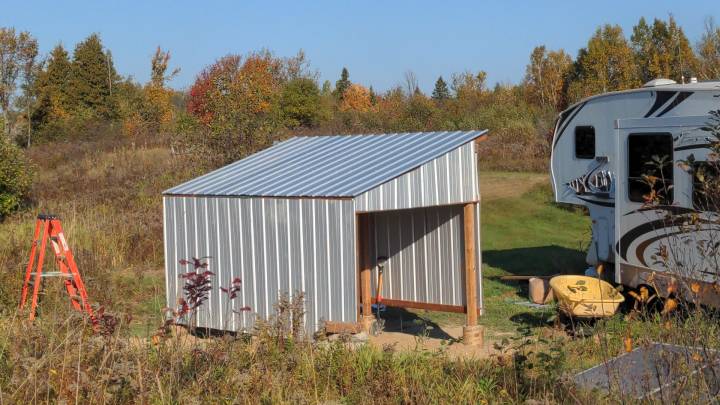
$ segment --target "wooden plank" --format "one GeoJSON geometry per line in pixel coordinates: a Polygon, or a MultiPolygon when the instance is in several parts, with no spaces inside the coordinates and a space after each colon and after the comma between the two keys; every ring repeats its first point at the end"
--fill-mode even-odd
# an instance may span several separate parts
{"type": "MultiPolygon", "coordinates": [[[[428,310],[433,311],[457,313],[466,313],[467,309],[466,306],[461,306],[442,304],[412,301],[390,299],[382,298],[381,303],[389,307],[406,308],[428,310]]],[[[376,303],[376,299],[374,297],[371,302],[376,303]]],[[[476,311],[479,316],[480,311],[479,309],[476,311]]]]}
{"type": "Polygon", "coordinates": [[[359,333],[363,331],[363,326],[361,323],[349,322],[340,322],[326,321],[324,325],[325,330],[327,333],[338,334],[355,334],[359,333]]]}
{"type": "Polygon", "coordinates": [[[477,286],[475,262],[476,258],[475,235],[475,203],[470,203],[464,205],[464,225],[465,279],[465,284],[467,315],[467,326],[473,326],[477,325],[478,316],[477,313],[477,286]]]}

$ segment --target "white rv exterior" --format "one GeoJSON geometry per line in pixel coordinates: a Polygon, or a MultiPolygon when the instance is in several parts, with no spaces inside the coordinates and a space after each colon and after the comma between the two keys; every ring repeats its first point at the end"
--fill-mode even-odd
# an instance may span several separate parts
{"type": "MultiPolygon", "coordinates": [[[[554,132],[551,161],[551,175],[556,201],[587,207],[592,221],[592,239],[586,259],[589,265],[606,264],[605,269],[614,270],[613,281],[634,287],[647,283],[652,273],[662,273],[665,269],[657,261],[658,248],[672,235],[684,234],[666,220],[668,212],[693,212],[693,176],[675,163],[686,159],[691,153],[699,162],[707,159],[710,134],[700,129],[708,123],[710,111],[720,109],[720,81],[682,84],[659,78],[638,89],[608,93],[588,98],[573,105],[560,114],[554,132]],[[638,180],[645,165],[654,156],[667,156],[672,162],[662,171],[672,190],[668,195],[669,204],[650,210],[644,207],[642,196],[648,192],[638,180]]],[[[687,278],[711,282],[702,265],[688,266],[689,260],[683,260],[687,278]]]]}

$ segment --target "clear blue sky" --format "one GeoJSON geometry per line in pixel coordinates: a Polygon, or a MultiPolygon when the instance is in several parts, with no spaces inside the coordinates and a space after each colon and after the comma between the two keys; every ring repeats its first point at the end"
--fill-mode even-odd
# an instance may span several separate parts
{"type": "Polygon", "coordinates": [[[522,78],[529,54],[534,46],[544,44],[552,49],[563,48],[574,57],[599,24],[607,23],[621,24],[627,35],[640,16],[665,18],[672,12],[693,43],[700,39],[706,17],[713,16],[720,21],[720,5],[717,0],[693,1],[596,1],[591,3],[575,1],[517,1],[477,2],[364,1],[346,5],[344,1],[316,1],[303,4],[298,1],[171,1],[167,0],[123,1],[34,1],[5,3],[0,18],[0,25],[29,31],[39,40],[43,54],[60,42],[70,49],[90,33],[97,32],[113,54],[117,70],[142,82],[149,78],[149,60],[157,45],[172,52],[172,65],[182,68],[181,74],[170,84],[176,88],[187,88],[201,69],[223,55],[268,48],[280,56],[292,56],[302,47],[321,80],[336,80],[343,65],[350,70],[350,79],[382,91],[402,82],[404,72],[409,69],[416,73],[422,89],[429,90],[439,74],[447,78],[454,72],[486,70],[490,82],[519,82],[522,78]]]}

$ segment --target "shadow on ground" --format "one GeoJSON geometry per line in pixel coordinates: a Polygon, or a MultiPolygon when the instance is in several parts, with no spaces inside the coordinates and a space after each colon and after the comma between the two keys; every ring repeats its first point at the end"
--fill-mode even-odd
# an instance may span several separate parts
{"type": "Polygon", "coordinates": [[[549,246],[529,247],[501,250],[495,250],[483,251],[483,261],[489,265],[515,275],[545,275],[581,273],[585,268],[585,253],[579,250],[555,245],[547,245],[549,246]]]}
{"type": "Polygon", "coordinates": [[[437,339],[449,340],[454,338],[441,328],[441,326],[427,317],[424,317],[420,314],[401,308],[387,307],[386,310],[380,313],[380,318],[385,321],[383,331],[388,332],[395,332],[407,334],[420,337],[425,337],[437,339]]]}

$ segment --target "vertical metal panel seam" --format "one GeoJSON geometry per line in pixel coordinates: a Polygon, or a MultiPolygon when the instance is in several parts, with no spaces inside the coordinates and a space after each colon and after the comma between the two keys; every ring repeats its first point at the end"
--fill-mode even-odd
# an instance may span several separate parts
{"type": "Polygon", "coordinates": [[[332,320],[332,288],[330,288],[331,276],[331,268],[332,264],[331,261],[330,238],[329,204],[330,205],[329,200],[325,200],[325,214],[326,240],[326,244],[327,274],[326,273],[328,287],[327,291],[328,299],[328,320],[332,320]]]}
{"type": "Polygon", "coordinates": [[[251,255],[252,269],[249,271],[253,273],[253,298],[254,310],[257,314],[258,308],[258,301],[257,278],[257,270],[255,256],[256,258],[255,245],[254,218],[254,212],[252,200],[249,200],[250,219],[249,217],[251,232],[250,231],[251,241],[251,249],[250,247],[251,255]]]}
{"type": "Polygon", "coordinates": [[[163,244],[164,251],[165,271],[166,303],[169,308],[170,300],[167,295],[170,290],[169,282],[168,247],[168,217],[167,212],[166,201],[167,197],[162,197],[163,211],[163,235],[164,239],[163,244]]]}
{"type": "MultiPolygon", "coordinates": [[[[304,237],[303,208],[303,202],[302,200],[298,202],[299,212],[299,228],[300,260],[301,284],[302,294],[306,294],[305,268],[304,245],[304,237]]],[[[303,317],[303,328],[307,328],[307,315],[303,317]]],[[[306,303],[304,302],[303,304],[306,309],[306,303]]],[[[307,299],[305,297],[305,302],[307,299]]]]}
{"type": "MultiPolygon", "coordinates": [[[[404,281],[403,272],[399,270],[398,274],[400,275],[399,286],[400,284],[400,293],[401,299],[405,299],[404,288],[404,281]]],[[[402,246],[402,221],[398,219],[397,223],[398,227],[398,233],[400,244],[402,246]]],[[[399,264],[399,269],[403,269],[403,259],[402,254],[398,254],[399,264]]]]}
{"type": "MultiPolygon", "coordinates": [[[[220,219],[219,215],[220,207],[220,200],[214,197],[215,206],[217,239],[216,240],[218,252],[218,257],[216,261],[217,265],[217,270],[218,285],[221,285],[222,281],[220,275],[225,272],[225,269],[222,269],[220,259],[223,255],[222,254],[222,247],[220,229],[220,219]]],[[[219,300],[218,305],[220,322],[219,324],[224,330],[226,326],[226,322],[224,318],[225,315],[221,304],[222,302],[222,297],[223,296],[219,295],[219,300]]],[[[209,243],[209,237],[208,239],[208,245],[209,243]]]]}
{"type": "MultiPolygon", "coordinates": [[[[411,248],[412,256],[412,263],[413,269],[412,273],[413,281],[413,299],[417,302],[417,274],[416,251],[416,243],[413,241],[411,248]]],[[[411,241],[415,236],[415,215],[414,211],[410,211],[411,233],[411,241]]]]}
{"type": "Polygon", "coordinates": [[[455,246],[454,239],[455,233],[454,226],[454,219],[455,215],[451,207],[450,224],[450,248],[451,256],[450,254],[451,264],[451,269],[450,273],[451,275],[452,295],[452,299],[454,304],[458,303],[457,299],[456,290],[456,278],[459,278],[458,269],[455,262],[455,246]]]}
{"type": "MultiPolygon", "coordinates": [[[[210,242],[209,221],[208,212],[209,214],[208,202],[209,198],[201,198],[204,206],[205,225],[206,253],[208,257],[210,254],[210,242]]],[[[217,258],[209,257],[208,259],[212,264],[212,266],[208,266],[208,269],[212,267],[215,272],[218,273],[216,269],[214,269],[216,262],[217,258]]],[[[209,310],[208,319],[210,325],[213,325],[213,321],[214,319],[213,315],[212,310],[209,310]]],[[[208,307],[211,309],[212,307],[212,293],[208,293],[208,307]]]]}
{"type": "MultiPolygon", "coordinates": [[[[267,266],[267,242],[266,237],[267,237],[264,224],[262,227],[263,257],[264,287],[265,309],[265,317],[269,316],[270,312],[269,305],[268,282],[268,278],[267,275],[268,271],[267,266]]],[[[260,197],[261,207],[261,219],[265,220],[267,219],[265,207],[266,199],[260,197]]]]}
{"type": "MultiPolygon", "coordinates": [[[[193,204],[194,232],[194,246],[196,250],[198,246],[198,242],[197,238],[198,234],[197,229],[197,204],[198,198],[193,198],[193,204]]],[[[195,313],[196,317],[196,324],[199,319],[198,312],[195,313]]],[[[190,251],[186,252],[187,255],[191,255],[190,251]]]]}
{"type": "Polygon", "coordinates": [[[314,275],[313,280],[314,286],[313,290],[314,296],[314,316],[315,328],[319,327],[318,322],[318,307],[317,280],[317,255],[318,249],[316,227],[316,199],[312,199],[312,209],[313,247],[315,251],[313,255],[313,271],[314,275]]]}
{"type": "Polygon", "coordinates": [[[425,196],[425,175],[424,173],[425,169],[425,165],[421,165],[419,169],[420,185],[420,202],[421,206],[425,206],[426,201],[425,196]]]}
{"type": "Polygon", "coordinates": [[[281,292],[281,286],[280,257],[279,249],[280,251],[279,235],[279,227],[280,219],[278,215],[278,204],[280,203],[280,199],[272,199],[274,210],[274,217],[275,239],[274,237],[275,251],[276,280],[277,286],[276,300],[280,298],[281,292]]]}
{"type": "Polygon", "coordinates": [[[343,229],[342,225],[344,221],[344,215],[345,203],[339,203],[340,207],[340,218],[338,218],[338,221],[341,225],[339,234],[340,240],[340,270],[341,302],[341,319],[344,323],[345,319],[345,288],[344,290],[345,282],[344,284],[345,277],[344,254],[343,234],[344,229],[343,229]]]}
{"type": "Polygon", "coordinates": [[[431,302],[430,298],[429,287],[429,268],[428,264],[430,261],[428,257],[427,246],[428,239],[427,228],[427,217],[428,209],[423,209],[423,234],[422,239],[423,247],[423,262],[425,266],[423,273],[425,280],[425,298],[427,302],[431,302]]]}
{"type": "Polygon", "coordinates": [[[440,210],[436,208],[436,224],[437,226],[435,230],[436,234],[436,240],[437,246],[436,246],[438,254],[437,256],[438,260],[438,284],[439,300],[442,301],[444,296],[443,293],[443,285],[446,281],[443,275],[442,268],[443,258],[443,254],[444,250],[441,246],[441,240],[442,236],[440,232],[440,229],[442,225],[440,219],[440,210]]]}

